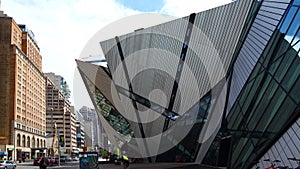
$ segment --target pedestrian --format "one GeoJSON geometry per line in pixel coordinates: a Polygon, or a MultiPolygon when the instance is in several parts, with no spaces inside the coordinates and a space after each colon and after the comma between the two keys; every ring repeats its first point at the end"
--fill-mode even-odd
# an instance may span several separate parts
{"type": "Polygon", "coordinates": [[[39,166],[40,164],[40,169],[47,169],[48,164],[49,166],[49,162],[48,158],[47,158],[43,156],[40,161],[39,166]]]}
{"type": "Polygon", "coordinates": [[[123,155],[122,158],[123,168],[125,169],[129,169],[129,160],[127,156],[123,155]]]}

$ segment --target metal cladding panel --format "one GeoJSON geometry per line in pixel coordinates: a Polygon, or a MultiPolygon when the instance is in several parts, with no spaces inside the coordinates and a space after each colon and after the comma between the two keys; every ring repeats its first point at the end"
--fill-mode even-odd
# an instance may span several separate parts
{"type": "MultiPolygon", "coordinates": [[[[137,105],[139,109],[139,112],[140,118],[144,120],[143,124],[143,128],[145,132],[145,136],[146,138],[154,136],[161,134],[162,129],[163,131],[163,126],[165,119],[165,117],[158,113],[148,108],[143,105],[138,103],[137,105]]],[[[163,113],[162,111],[161,113],[163,113]]]]}
{"type": "Polygon", "coordinates": [[[181,78],[179,82],[180,90],[181,95],[177,95],[175,102],[173,111],[183,114],[187,110],[197,101],[216,85],[225,76],[231,60],[245,21],[252,2],[250,1],[241,0],[231,4],[225,5],[220,7],[196,14],[196,16],[189,44],[185,62],[183,69],[181,78]]]}
{"type": "Polygon", "coordinates": [[[85,62],[77,60],[76,62],[77,62],[78,67],[84,74],[88,78],[92,81],[95,85],[112,104],[118,100],[116,100],[114,101],[112,97],[112,93],[116,91],[114,87],[113,85],[112,87],[112,81],[106,72],[103,70],[107,68],[105,68],[100,66],[85,62]]]}
{"type": "MultiPolygon", "coordinates": [[[[162,24],[149,28],[121,36],[119,38],[120,43],[123,54],[124,60],[128,73],[129,79],[133,89],[133,92],[146,98],[150,98],[151,101],[161,104],[165,107],[168,103],[173,87],[174,80],[184,37],[183,31],[185,33],[188,22],[185,17],[182,19],[178,19],[162,24]],[[151,91],[156,91],[156,95],[152,95],[154,100],[151,100],[151,91]],[[161,100],[165,100],[162,104],[161,100]]],[[[115,84],[127,89],[129,85],[125,78],[124,69],[123,65],[121,63],[118,47],[112,46],[114,39],[112,39],[101,43],[101,45],[108,61],[108,65],[113,77],[115,84]]]]}
{"type": "Polygon", "coordinates": [[[121,59],[120,59],[117,47],[117,41],[116,43],[115,39],[112,39],[101,42],[101,47],[103,51],[105,57],[107,61],[108,68],[109,68],[111,73],[114,74],[115,71],[118,65],[120,65],[121,61],[121,59]]]}
{"type": "Polygon", "coordinates": [[[255,19],[246,38],[245,42],[242,47],[236,61],[235,61],[233,69],[232,80],[230,88],[229,101],[228,100],[227,112],[229,112],[236,100],[238,96],[249,76],[257,62],[270,38],[276,28],[290,1],[286,0],[284,1],[280,1],[273,0],[275,1],[263,1],[263,2],[255,19]]]}

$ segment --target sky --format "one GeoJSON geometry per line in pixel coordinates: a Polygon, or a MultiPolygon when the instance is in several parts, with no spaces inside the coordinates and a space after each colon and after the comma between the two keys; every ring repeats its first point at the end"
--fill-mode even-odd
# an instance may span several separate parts
{"type": "Polygon", "coordinates": [[[1,4],[0,8],[4,13],[13,18],[19,24],[26,24],[29,29],[32,30],[39,45],[43,61],[43,72],[53,72],[64,77],[71,89],[71,103],[75,99],[72,97],[73,89],[73,78],[76,65],[75,60],[79,58],[81,52],[91,37],[102,28],[111,23],[122,18],[133,15],[147,12],[163,14],[178,17],[183,17],[195,12],[196,13],[231,2],[231,0],[147,0],[0,0],[1,4]]]}

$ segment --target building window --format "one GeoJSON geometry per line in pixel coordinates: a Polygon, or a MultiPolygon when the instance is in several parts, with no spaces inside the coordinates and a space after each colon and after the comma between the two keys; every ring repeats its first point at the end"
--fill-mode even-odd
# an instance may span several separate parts
{"type": "Polygon", "coordinates": [[[37,148],[39,148],[39,139],[37,139],[37,148]]]}
{"type": "Polygon", "coordinates": [[[18,134],[17,137],[17,146],[20,146],[20,134],[18,134]]]}
{"type": "Polygon", "coordinates": [[[25,147],[26,145],[25,146],[26,140],[26,138],[24,134],[22,137],[22,146],[25,147]]]}
{"type": "Polygon", "coordinates": [[[27,140],[27,147],[30,147],[30,137],[28,135],[27,140]]]}
{"type": "Polygon", "coordinates": [[[32,141],[32,148],[35,148],[35,138],[33,136],[32,141]]]}

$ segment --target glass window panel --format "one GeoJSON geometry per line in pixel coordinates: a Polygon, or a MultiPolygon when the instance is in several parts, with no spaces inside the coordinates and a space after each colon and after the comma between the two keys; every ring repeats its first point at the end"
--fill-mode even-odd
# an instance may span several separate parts
{"type": "Polygon", "coordinates": [[[290,43],[291,41],[294,36],[295,36],[298,29],[300,25],[300,10],[298,10],[297,14],[294,19],[288,31],[286,37],[285,35],[285,39],[287,39],[290,43]]]}
{"type": "Polygon", "coordinates": [[[263,68],[262,68],[260,63],[258,61],[257,64],[253,70],[249,78],[249,80],[251,80],[257,77],[259,73],[261,73],[263,68]]]}
{"type": "Polygon", "coordinates": [[[240,104],[242,105],[244,110],[247,110],[253,97],[256,92],[259,87],[260,89],[259,85],[261,80],[262,80],[263,74],[262,72],[256,79],[252,88],[249,94],[248,95],[248,99],[243,103],[240,104]]]}
{"type": "Polygon", "coordinates": [[[298,105],[300,103],[300,99],[299,95],[300,91],[300,79],[299,76],[297,81],[293,87],[290,93],[290,95],[296,102],[298,105]]]}
{"type": "Polygon", "coordinates": [[[286,95],[281,88],[278,88],[275,94],[270,103],[263,114],[263,116],[258,123],[256,130],[260,131],[264,131],[271,122],[273,118],[278,110],[284,99],[286,95]]]}
{"type": "Polygon", "coordinates": [[[281,130],[283,126],[287,121],[290,117],[291,113],[293,113],[295,108],[296,108],[296,104],[288,97],[287,96],[284,102],[281,106],[277,113],[276,114],[275,118],[272,120],[271,124],[268,128],[267,131],[271,133],[276,133],[280,130],[281,130]]]}
{"type": "Polygon", "coordinates": [[[270,67],[269,72],[271,75],[275,75],[274,74],[280,64],[282,59],[284,58],[282,57],[279,58],[273,63],[272,64],[270,67]]]}
{"type": "Polygon", "coordinates": [[[249,98],[248,94],[251,89],[251,88],[253,84],[254,80],[253,80],[247,84],[245,88],[244,90],[243,88],[243,93],[241,95],[239,102],[242,103],[247,99],[252,99],[250,98],[249,98]]]}
{"type": "Polygon", "coordinates": [[[253,130],[258,122],[261,123],[262,123],[260,120],[261,116],[264,115],[265,109],[267,108],[268,104],[272,99],[275,92],[278,86],[278,84],[273,80],[268,87],[266,91],[261,91],[259,92],[262,93],[264,92],[264,96],[262,98],[260,97],[257,98],[255,104],[252,109],[251,114],[252,117],[248,119],[249,123],[247,125],[250,130],[253,130]],[[254,109],[255,107],[256,109],[254,109]],[[257,108],[256,107],[257,105],[257,108]]]}
{"type": "Polygon", "coordinates": [[[300,5],[300,0],[294,0],[293,5],[300,5]]]}
{"type": "Polygon", "coordinates": [[[289,91],[296,80],[299,77],[300,73],[300,59],[296,58],[292,64],[290,68],[284,78],[282,84],[284,88],[288,91],[289,91]]]}
{"type": "MultiPolygon", "coordinates": [[[[291,1],[289,0],[276,0],[276,2],[289,3],[291,1]]],[[[265,2],[270,2],[268,1],[274,2],[274,0],[265,0],[265,2]]]]}
{"type": "Polygon", "coordinates": [[[232,129],[234,130],[238,129],[238,127],[242,122],[243,116],[244,116],[241,109],[238,110],[240,111],[236,111],[237,115],[236,113],[237,117],[233,124],[232,129]]]}
{"type": "Polygon", "coordinates": [[[295,7],[291,7],[288,13],[284,19],[281,27],[280,30],[282,33],[286,33],[287,30],[293,18],[297,11],[297,8],[295,7]]]}
{"type": "Polygon", "coordinates": [[[280,82],[286,73],[291,64],[293,60],[293,57],[289,57],[285,56],[282,61],[282,62],[276,72],[275,75],[276,80],[278,80],[280,82]]]}
{"type": "Polygon", "coordinates": [[[236,105],[229,115],[228,120],[228,128],[231,129],[235,123],[236,118],[237,116],[241,116],[240,112],[239,114],[240,110],[239,106],[236,105]]]}
{"type": "Polygon", "coordinates": [[[240,158],[238,157],[242,158],[244,154],[242,153],[241,155],[241,152],[247,150],[243,147],[247,144],[249,147],[250,145],[248,144],[251,144],[247,141],[250,139],[246,138],[241,138],[237,145],[235,149],[233,149],[232,158],[232,164],[237,164],[241,162],[241,160],[237,160],[240,158]]]}

